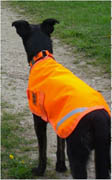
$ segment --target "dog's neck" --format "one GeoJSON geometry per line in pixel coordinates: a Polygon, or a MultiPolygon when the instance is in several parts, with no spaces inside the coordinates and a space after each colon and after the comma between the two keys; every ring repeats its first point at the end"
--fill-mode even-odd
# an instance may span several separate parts
{"type": "Polygon", "coordinates": [[[29,64],[31,67],[38,61],[42,59],[47,56],[52,57],[53,59],[53,55],[47,50],[43,50],[38,53],[37,54],[37,55],[33,57],[33,58],[30,62],[29,64]]]}

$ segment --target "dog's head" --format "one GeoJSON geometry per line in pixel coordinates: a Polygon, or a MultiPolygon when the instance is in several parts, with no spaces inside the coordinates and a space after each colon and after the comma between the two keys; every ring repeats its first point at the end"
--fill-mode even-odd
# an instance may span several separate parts
{"type": "Polygon", "coordinates": [[[53,53],[52,46],[52,42],[50,36],[51,34],[54,30],[54,26],[56,23],[60,23],[55,19],[46,19],[40,24],[35,25],[31,24],[30,25],[27,21],[21,20],[16,21],[12,23],[12,27],[13,25],[16,29],[16,31],[21,38],[22,38],[25,49],[27,54],[28,60],[29,63],[35,55],[39,52],[43,50],[47,50],[52,53],[53,53]]]}

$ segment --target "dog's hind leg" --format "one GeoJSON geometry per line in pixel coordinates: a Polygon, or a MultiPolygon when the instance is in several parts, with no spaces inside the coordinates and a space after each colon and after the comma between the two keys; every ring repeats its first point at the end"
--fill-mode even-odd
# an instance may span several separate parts
{"type": "Polygon", "coordinates": [[[67,169],[65,163],[65,140],[60,138],[60,137],[57,136],[57,154],[56,152],[57,156],[56,169],[56,171],[61,172],[65,172],[67,169]]]}
{"type": "Polygon", "coordinates": [[[94,121],[93,121],[95,132],[95,156],[96,172],[96,178],[99,179],[110,179],[110,147],[111,138],[110,135],[110,118],[107,112],[103,110],[95,112],[94,117],[94,121]]]}
{"type": "Polygon", "coordinates": [[[34,127],[38,141],[39,149],[39,164],[37,168],[33,168],[32,171],[33,174],[39,176],[43,176],[44,173],[46,168],[46,163],[47,159],[46,154],[47,144],[47,140],[46,129],[47,123],[44,121],[39,117],[33,114],[34,122],[34,127]]]}
{"type": "MultiPolygon", "coordinates": [[[[75,134],[75,132],[68,138],[67,139],[67,152],[70,165],[71,173],[73,177],[73,179],[87,179],[87,169],[86,171],[87,166],[88,158],[89,160],[90,149],[87,148],[85,142],[83,141],[86,141],[86,136],[84,137],[83,135],[82,137],[77,134],[75,134]]],[[[88,143],[87,144],[88,146],[88,143]]]]}
{"type": "Polygon", "coordinates": [[[89,157],[91,151],[94,147],[93,134],[91,127],[91,114],[90,116],[86,116],[82,119],[80,121],[78,125],[74,131],[72,133],[66,140],[67,144],[67,152],[70,165],[72,175],[74,179],[87,179],[87,165],[89,157]]]}

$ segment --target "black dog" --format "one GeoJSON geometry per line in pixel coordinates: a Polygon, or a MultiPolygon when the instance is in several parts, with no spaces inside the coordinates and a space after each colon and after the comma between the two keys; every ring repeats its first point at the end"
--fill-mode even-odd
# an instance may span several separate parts
{"type": "MultiPolygon", "coordinates": [[[[86,179],[87,175],[86,168],[90,152],[93,149],[95,149],[95,155],[96,177],[98,179],[106,179],[110,178],[110,121],[110,117],[108,113],[103,109],[99,110],[95,110],[89,113],[82,118],[75,129],[71,134],[71,135],[66,138],[67,148],[67,152],[70,164],[71,172],[74,179],[86,179]]],[[[54,19],[47,19],[41,23],[43,24],[34,25],[30,24],[26,21],[21,20],[13,22],[12,25],[16,27],[17,32],[22,39],[27,55],[29,65],[35,55],[42,51],[43,57],[39,58],[38,61],[42,59],[42,58],[46,56],[45,52],[42,50],[47,50],[51,53],[53,53],[52,46],[52,42],[50,36],[54,29],[54,25],[59,22],[54,19]]],[[[42,118],[33,114],[34,122],[34,126],[38,140],[39,146],[39,163],[38,167],[33,169],[33,173],[40,176],[44,174],[46,167],[47,158],[46,157],[46,144],[47,140],[46,135],[46,129],[47,123],[41,119],[42,118]]],[[[57,135],[57,157],[56,170],[60,172],[66,171],[65,158],[64,150],[65,146],[65,140],[60,138],[57,135]]]]}

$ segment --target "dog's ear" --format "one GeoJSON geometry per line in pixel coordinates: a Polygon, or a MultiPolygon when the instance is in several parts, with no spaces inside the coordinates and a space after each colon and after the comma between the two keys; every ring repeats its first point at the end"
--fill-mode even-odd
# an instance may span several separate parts
{"type": "Polygon", "coordinates": [[[30,30],[31,30],[30,25],[27,21],[21,20],[17,20],[19,21],[15,21],[12,23],[12,27],[13,25],[16,29],[16,32],[23,38],[27,36],[29,34],[30,30]]]}
{"type": "Polygon", "coordinates": [[[59,20],[58,22],[56,19],[47,19],[43,21],[41,25],[41,30],[45,33],[50,36],[50,35],[54,30],[54,26],[55,24],[59,24],[59,20]]]}

